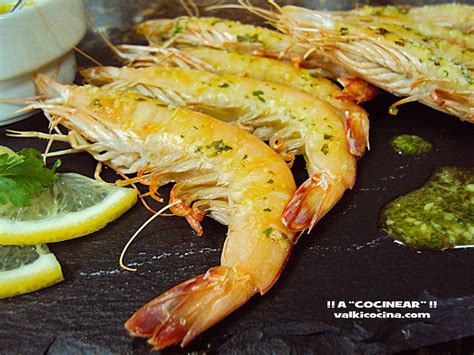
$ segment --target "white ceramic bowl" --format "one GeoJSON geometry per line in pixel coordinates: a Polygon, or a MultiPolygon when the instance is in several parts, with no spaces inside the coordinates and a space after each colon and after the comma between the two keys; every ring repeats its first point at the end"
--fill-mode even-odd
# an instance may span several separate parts
{"type": "MultiPolygon", "coordinates": [[[[40,72],[53,77],[63,83],[71,83],[75,78],[76,65],[73,47],[79,43],[86,31],[86,24],[85,9],[83,0],[34,0],[32,4],[14,12],[0,15],[0,125],[14,122],[33,114],[29,112],[16,113],[24,105],[20,103],[6,103],[5,99],[25,98],[35,96],[36,92],[32,77],[35,73],[40,72]]],[[[16,1],[0,0],[0,4],[11,3],[16,1]]]]}

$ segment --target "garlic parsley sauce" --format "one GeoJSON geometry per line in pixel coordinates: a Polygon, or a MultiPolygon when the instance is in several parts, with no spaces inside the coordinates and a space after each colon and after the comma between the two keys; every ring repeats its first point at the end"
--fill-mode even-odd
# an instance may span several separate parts
{"type": "Polygon", "coordinates": [[[474,242],[474,168],[466,168],[447,167],[437,170],[424,186],[403,196],[398,197],[384,207],[381,217],[381,224],[384,231],[391,237],[410,247],[421,249],[428,249],[441,250],[464,246],[472,246],[474,242]]]}

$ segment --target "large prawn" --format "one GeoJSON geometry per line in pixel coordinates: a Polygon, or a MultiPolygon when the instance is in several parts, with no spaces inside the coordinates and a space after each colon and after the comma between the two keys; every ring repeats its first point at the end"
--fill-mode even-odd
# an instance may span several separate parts
{"type": "MultiPolygon", "coordinates": [[[[108,165],[122,174],[137,174],[129,181],[139,181],[149,186],[153,193],[160,186],[170,182],[176,182],[170,194],[171,211],[179,216],[185,216],[195,228],[206,213],[229,227],[221,258],[221,266],[211,268],[206,273],[178,285],[142,307],[126,322],[125,327],[133,336],[150,337],[149,341],[157,350],[180,341],[183,347],[199,334],[242,305],[256,293],[264,294],[276,282],[296,241],[295,234],[281,223],[281,213],[296,189],[291,172],[283,160],[269,147],[247,132],[203,114],[182,108],[168,108],[156,100],[133,92],[115,91],[88,86],[82,87],[61,85],[39,74],[36,79],[40,91],[48,100],[34,103],[30,107],[43,109],[54,125],[61,124],[69,130],[69,135],[55,134],[55,139],[71,143],[73,149],[89,152],[95,159],[108,165]]],[[[48,134],[40,134],[44,139],[48,134]]]]}
{"type": "MultiPolygon", "coordinates": [[[[262,27],[214,17],[181,17],[173,19],[164,19],[150,20],[137,25],[137,32],[145,36],[150,45],[157,47],[166,47],[173,46],[178,47],[201,46],[232,51],[243,54],[248,54],[279,59],[291,62],[297,66],[322,68],[320,62],[313,63],[310,56],[311,52],[302,46],[289,35],[262,27]]],[[[347,72],[341,71],[340,73],[326,69],[320,72],[323,75],[339,81],[344,87],[344,94],[347,99],[352,99],[358,103],[371,100],[378,94],[378,90],[366,82],[354,76],[349,76],[347,72]]]]}
{"type": "Polygon", "coordinates": [[[187,68],[224,74],[236,75],[271,82],[287,85],[301,90],[329,104],[345,123],[346,135],[350,145],[351,153],[357,156],[362,156],[369,143],[369,122],[367,112],[351,101],[349,97],[335,84],[327,78],[320,76],[317,69],[296,68],[288,63],[271,58],[261,57],[205,47],[186,47],[181,49],[162,47],[127,45],[117,46],[116,52],[125,60],[126,64],[136,67],[158,66],[187,68]]]}
{"type": "Polygon", "coordinates": [[[270,11],[253,7],[245,0],[239,0],[242,6],[266,18],[272,25],[293,38],[298,44],[301,51],[303,46],[310,57],[326,70],[358,77],[393,94],[404,98],[393,104],[391,112],[396,113],[396,106],[409,102],[418,101],[437,110],[459,117],[463,121],[474,123],[474,78],[472,74],[474,63],[474,52],[467,47],[472,41],[468,34],[437,27],[430,23],[421,26],[411,17],[399,13],[396,20],[380,16],[369,16],[361,15],[356,12],[336,13],[312,10],[294,6],[280,7],[273,2],[276,11],[270,11]],[[430,26],[436,28],[430,31],[430,26]]]}
{"type": "Polygon", "coordinates": [[[411,28],[427,38],[443,39],[469,50],[474,50],[474,35],[463,32],[463,26],[474,26],[474,6],[455,4],[434,5],[415,8],[392,6],[363,6],[350,11],[334,12],[334,14],[351,19],[351,17],[355,16],[362,20],[366,21],[377,20],[411,28]],[[455,24],[459,24],[459,28],[454,28],[455,24]],[[466,21],[462,22],[464,16],[466,21]],[[452,22],[450,25],[449,18],[452,22]]]}
{"type": "Polygon", "coordinates": [[[296,154],[303,154],[306,160],[309,177],[299,188],[283,212],[284,223],[291,229],[298,231],[312,228],[335,204],[342,196],[345,190],[354,186],[356,174],[356,159],[351,153],[345,134],[344,123],[329,105],[302,91],[283,85],[230,75],[221,75],[189,69],[152,67],[144,68],[130,68],[99,67],[88,69],[82,72],[86,79],[95,84],[107,84],[112,87],[133,90],[159,99],[167,104],[188,105],[219,118],[232,121],[241,128],[252,131],[255,136],[269,142],[271,146],[291,162],[296,154]]]}

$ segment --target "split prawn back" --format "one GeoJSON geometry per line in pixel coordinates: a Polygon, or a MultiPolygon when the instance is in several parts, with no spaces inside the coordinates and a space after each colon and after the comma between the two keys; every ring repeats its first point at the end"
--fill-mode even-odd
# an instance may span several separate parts
{"type": "Polygon", "coordinates": [[[181,17],[173,19],[161,19],[147,21],[137,26],[138,33],[144,35],[152,46],[160,48],[175,46],[179,48],[193,46],[200,46],[226,50],[243,54],[249,54],[262,57],[268,57],[293,63],[296,68],[317,66],[322,76],[327,76],[333,79],[337,79],[344,87],[344,95],[346,99],[351,99],[358,103],[370,100],[376,96],[378,92],[376,88],[360,79],[336,72],[322,63],[312,60],[311,53],[308,49],[293,38],[283,33],[258,26],[243,24],[237,21],[226,20],[212,17],[181,17]]]}
{"type": "Polygon", "coordinates": [[[108,90],[89,86],[81,87],[61,85],[39,74],[36,80],[41,91],[49,97],[45,102],[32,103],[31,107],[44,110],[55,124],[59,123],[69,129],[69,135],[55,137],[90,153],[97,160],[124,174],[137,174],[129,181],[147,184],[154,190],[169,182],[176,182],[170,194],[171,211],[177,215],[186,217],[195,230],[200,234],[200,222],[206,213],[229,228],[222,254],[221,265],[210,269],[207,273],[179,285],[142,307],[126,322],[126,327],[133,336],[151,337],[150,342],[157,350],[181,340],[183,345],[243,304],[255,293],[265,293],[278,278],[296,241],[295,234],[282,224],[281,215],[286,204],[296,190],[291,172],[283,160],[271,149],[251,134],[206,115],[183,108],[167,108],[159,101],[133,92],[108,90]]]}
{"type": "Polygon", "coordinates": [[[305,49],[297,47],[291,37],[279,33],[262,27],[244,24],[234,21],[211,17],[180,17],[173,19],[164,19],[150,20],[137,25],[136,29],[139,34],[144,35],[150,44],[161,47],[165,47],[177,45],[183,45],[192,46],[201,45],[214,48],[233,50],[243,53],[259,53],[275,57],[285,57],[289,52],[291,56],[303,57],[305,49]]]}
{"type": "Polygon", "coordinates": [[[293,161],[295,154],[302,154],[306,160],[309,179],[300,186],[283,213],[284,221],[289,228],[296,231],[312,228],[334,205],[342,196],[346,189],[352,188],[356,175],[356,158],[351,154],[343,122],[329,105],[304,92],[284,85],[231,75],[222,75],[190,69],[150,67],[146,68],[130,68],[96,67],[81,72],[86,79],[95,84],[106,84],[110,87],[136,91],[159,99],[168,104],[179,105],[188,105],[193,108],[231,122],[240,127],[251,132],[260,139],[266,141],[287,160],[293,161]]]}
{"type": "Polygon", "coordinates": [[[303,91],[330,105],[344,122],[346,131],[346,135],[352,154],[356,156],[362,156],[369,145],[369,121],[367,112],[356,104],[335,84],[325,77],[320,76],[318,69],[304,69],[279,60],[206,47],[186,47],[179,49],[148,46],[121,45],[118,52],[126,63],[134,67],[143,67],[154,66],[186,68],[212,72],[224,75],[228,74],[241,76],[259,80],[283,84],[303,91]]]}
{"type": "MultiPolygon", "coordinates": [[[[388,11],[390,16],[393,13],[401,13],[420,23],[420,24],[428,22],[450,29],[458,30],[464,33],[470,34],[474,34],[474,6],[466,4],[456,3],[445,3],[443,4],[428,5],[417,7],[397,7],[393,6],[381,7],[383,6],[369,7],[366,10],[363,6],[360,12],[365,13],[368,11],[372,13],[372,9],[384,16],[388,11]]],[[[454,30],[454,34],[458,33],[454,30]]]]}
{"type": "MultiPolygon", "coordinates": [[[[267,11],[264,16],[278,29],[294,38],[299,45],[305,47],[310,56],[325,68],[339,73],[344,72],[349,76],[356,76],[395,95],[407,97],[394,104],[391,112],[396,113],[396,106],[413,101],[419,101],[435,109],[458,117],[462,120],[474,123],[474,78],[472,74],[474,59],[474,52],[465,46],[469,42],[469,38],[462,38],[463,34],[459,32],[460,38],[453,38],[453,33],[443,28],[430,29],[431,23],[420,26],[411,17],[399,15],[396,21],[374,16],[361,16],[355,12],[335,13],[311,10],[294,6],[285,6],[274,12],[267,11]]],[[[249,5],[249,11],[259,11],[249,5]]]]}

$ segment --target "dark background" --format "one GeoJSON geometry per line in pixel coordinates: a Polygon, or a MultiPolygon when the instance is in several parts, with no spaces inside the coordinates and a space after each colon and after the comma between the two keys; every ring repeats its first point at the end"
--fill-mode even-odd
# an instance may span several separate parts
{"type": "MultiPolygon", "coordinates": [[[[402,106],[396,118],[387,114],[388,106],[397,99],[387,93],[365,106],[371,117],[371,150],[360,160],[357,184],[317,226],[311,234],[302,236],[279,281],[264,297],[256,296],[245,305],[199,337],[183,350],[175,346],[162,353],[190,352],[255,353],[311,353],[326,354],[359,353],[375,354],[399,352],[463,338],[463,342],[455,342],[428,349],[466,354],[472,349],[474,330],[474,307],[473,248],[440,252],[414,250],[396,244],[376,226],[380,210],[389,201],[422,185],[436,168],[448,165],[474,167],[473,126],[415,103],[402,106]],[[336,320],[325,303],[339,300],[438,300],[438,307],[427,320],[336,320]],[[400,156],[388,144],[392,137],[402,133],[416,134],[433,143],[434,148],[429,154],[419,157],[400,156]]],[[[139,306],[180,282],[197,275],[218,264],[227,228],[208,218],[204,222],[204,237],[196,237],[183,218],[171,217],[159,219],[146,229],[127,255],[128,263],[139,268],[135,274],[120,270],[117,258],[130,235],[151,215],[138,203],[133,209],[101,231],[80,239],[49,245],[62,265],[66,281],[48,289],[0,302],[0,353],[22,352],[27,353],[147,353],[150,349],[144,340],[130,338],[123,329],[123,323],[139,306]]],[[[184,13],[177,2],[90,0],[88,6],[99,28],[116,43],[136,41],[132,32],[133,24],[147,18],[173,17],[184,13]]],[[[47,131],[47,121],[40,113],[29,119],[0,129],[0,143],[16,149],[31,145],[43,149],[44,141],[7,138],[4,129],[47,131]]],[[[105,64],[114,63],[113,56],[99,39],[93,29],[79,46],[105,64]]],[[[95,163],[86,153],[64,157],[61,172],[75,171],[92,176],[95,163]]],[[[355,2],[313,1],[296,1],[292,3],[315,8],[339,9],[351,7],[355,2]]],[[[293,169],[298,184],[305,180],[304,162],[300,158],[293,169]]],[[[218,14],[251,23],[256,20],[235,11],[218,14]]],[[[78,58],[80,67],[93,65],[83,58],[78,58]]],[[[105,175],[111,182],[117,178],[107,171],[105,175]]]]}

